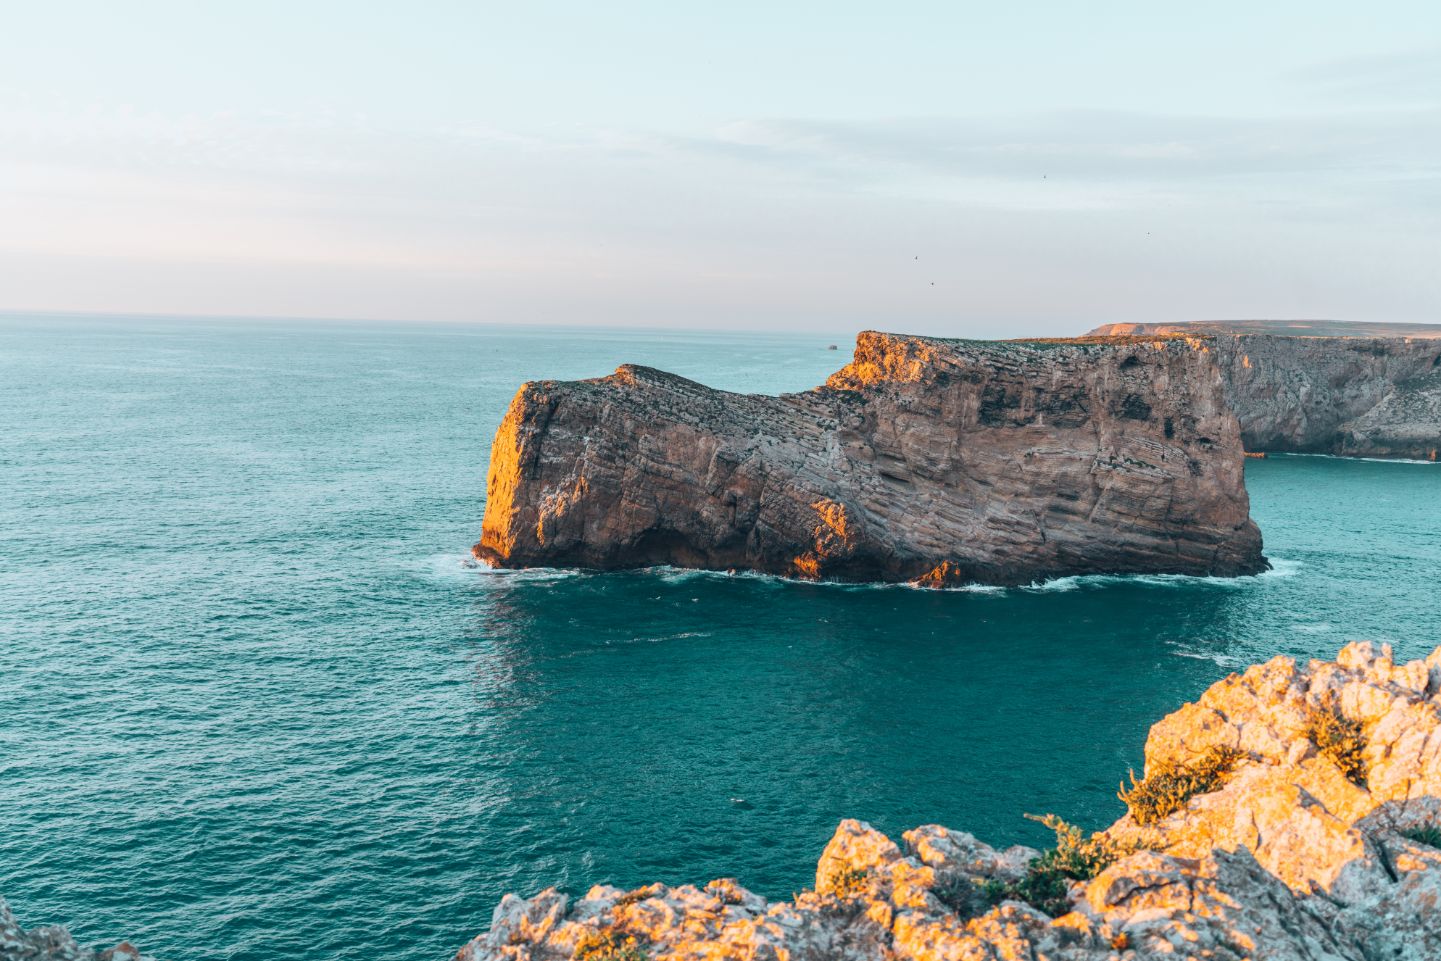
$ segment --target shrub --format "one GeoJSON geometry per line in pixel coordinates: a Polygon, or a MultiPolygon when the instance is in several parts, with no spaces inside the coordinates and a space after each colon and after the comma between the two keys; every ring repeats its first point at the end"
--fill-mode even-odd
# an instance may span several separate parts
{"type": "Polygon", "coordinates": [[[650,961],[647,952],[635,937],[615,930],[607,930],[590,933],[583,937],[577,946],[574,956],[574,961],[650,961]]]}
{"type": "Polygon", "coordinates": [[[1402,836],[1414,842],[1434,848],[1441,849],[1441,826],[1433,822],[1398,831],[1402,836]]]}
{"type": "Polygon", "coordinates": [[[1317,747],[1322,754],[1331,760],[1352,783],[1364,788],[1367,780],[1367,770],[1364,754],[1366,740],[1362,723],[1342,715],[1332,700],[1321,706],[1307,708],[1307,736],[1317,747]]]}
{"type": "Polygon", "coordinates": [[[1102,834],[1087,836],[1079,827],[1069,824],[1053,814],[1042,817],[1027,816],[1044,824],[1056,833],[1056,846],[1032,861],[1022,879],[1014,882],[988,881],[982,887],[982,895],[992,904],[1008,899],[1023,901],[1055,918],[1071,911],[1067,893],[1072,882],[1090,880],[1121,858],[1137,850],[1136,845],[1119,843],[1102,834]]]}
{"type": "Polygon", "coordinates": [[[851,899],[859,897],[867,893],[869,889],[869,874],[865,869],[855,868],[848,868],[835,875],[831,882],[831,893],[841,899],[851,899]]]}
{"type": "Polygon", "coordinates": [[[1126,804],[1135,823],[1143,826],[1153,824],[1185,806],[1192,797],[1218,790],[1226,783],[1244,753],[1232,747],[1214,746],[1194,763],[1166,762],[1156,765],[1148,776],[1139,781],[1130,771],[1131,787],[1121,786],[1117,796],[1126,804]]]}
{"type": "Polygon", "coordinates": [[[945,906],[962,918],[969,918],[984,911],[992,902],[985,894],[984,888],[980,888],[967,877],[963,875],[953,875],[933,885],[930,892],[945,906]]]}

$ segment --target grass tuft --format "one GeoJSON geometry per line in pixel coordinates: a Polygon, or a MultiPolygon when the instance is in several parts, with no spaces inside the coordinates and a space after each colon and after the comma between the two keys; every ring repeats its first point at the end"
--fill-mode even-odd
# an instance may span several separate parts
{"type": "Polygon", "coordinates": [[[1229,780],[1237,762],[1245,756],[1239,749],[1223,746],[1215,746],[1194,763],[1168,762],[1156,765],[1148,776],[1140,780],[1130,771],[1131,787],[1121,786],[1118,796],[1126,805],[1136,823],[1143,826],[1153,824],[1185,806],[1191,798],[1218,790],[1229,780]]]}
{"type": "Polygon", "coordinates": [[[1402,836],[1414,842],[1434,848],[1441,849],[1441,825],[1433,822],[1398,831],[1402,836]]]}

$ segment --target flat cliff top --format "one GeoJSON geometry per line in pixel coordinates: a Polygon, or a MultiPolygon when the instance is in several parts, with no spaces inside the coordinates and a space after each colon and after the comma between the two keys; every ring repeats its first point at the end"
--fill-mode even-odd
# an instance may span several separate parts
{"type": "Polygon", "coordinates": [[[1276,336],[1374,338],[1441,338],[1441,324],[1402,324],[1318,319],[1314,320],[1256,320],[1198,321],[1167,323],[1122,323],[1102,325],[1087,333],[1090,337],[1137,336],[1164,334],[1258,334],[1276,336]]]}

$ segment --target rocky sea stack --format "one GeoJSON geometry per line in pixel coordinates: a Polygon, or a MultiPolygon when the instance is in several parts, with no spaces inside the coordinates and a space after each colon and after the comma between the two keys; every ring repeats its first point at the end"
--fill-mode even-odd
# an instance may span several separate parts
{"type": "Polygon", "coordinates": [[[869,332],[859,335],[853,360],[818,389],[776,397],[726,393],[653,369],[625,365],[610,376],[590,381],[528,383],[519,390],[494,439],[479,559],[499,567],[564,566],[613,569],[659,565],[756,571],[811,579],[909,581],[924,585],[1028,583],[1048,577],[1096,573],[1252,574],[1266,568],[1243,482],[1243,449],[1210,340],[1176,336],[1003,342],[952,340],[869,332]]]}
{"type": "Polygon", "coordinates": [[[655,884],[630,891],[600,885],[577,899],[550,889],[527,900],[508,895],[496,909],[491,930],[461,950],[458,961],[905,961],[1167,959],[1323,961],[1433,961],[1441,956],[1441,648],[1422,661],[1396,665],[1388,648],[1358,642],[1343,649],[1336,661],[1300,665],[1282,656],[1229,677],[1152,728],[1146,746],[1145,778],[1127,792],[1130,813],[1093,837],[1060,824],[1056,850],[994,849],[966,833],[930,824],[905,833],[900,845],[859,821],[844,821],[820,858],[814,890],[772,903],[726,878],[699,887],[655,884]]]}
{"type": "Polygon", "coordinates": [[[1180,335],[1210,338],[1226,381],[1227,395],[1237,414],[1247,450],[1437,460],[1441,450],[1441,325],[1388,325],[1331,321],[1235,321],[1168,324],[1114,324],[1095,329],[1093,336],[1180,335]]]}

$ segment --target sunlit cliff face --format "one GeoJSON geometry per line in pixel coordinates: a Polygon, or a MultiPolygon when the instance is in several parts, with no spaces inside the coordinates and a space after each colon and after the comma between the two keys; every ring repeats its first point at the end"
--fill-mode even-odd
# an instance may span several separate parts
{"type": "Polygon", "coordinates": [[[627,366],[597,381],[529,383],[517,393],[494,441],[479,559],[498,566],[574,566],[607,569],[658,565],[751,570],[812,579],[913,581],[930,586],[971,582],[1022,583],[1065,574],[1144,572],[1239,574],[1264,569],[1258,532],[1248,515],[1236,421],[1225,404],[1209,340],[1177,336],[1014,342],[951,341],[867,332],[859,336],[853,361],[814,391],[778,397],[728,394],[656,370],[627,366]]]}

